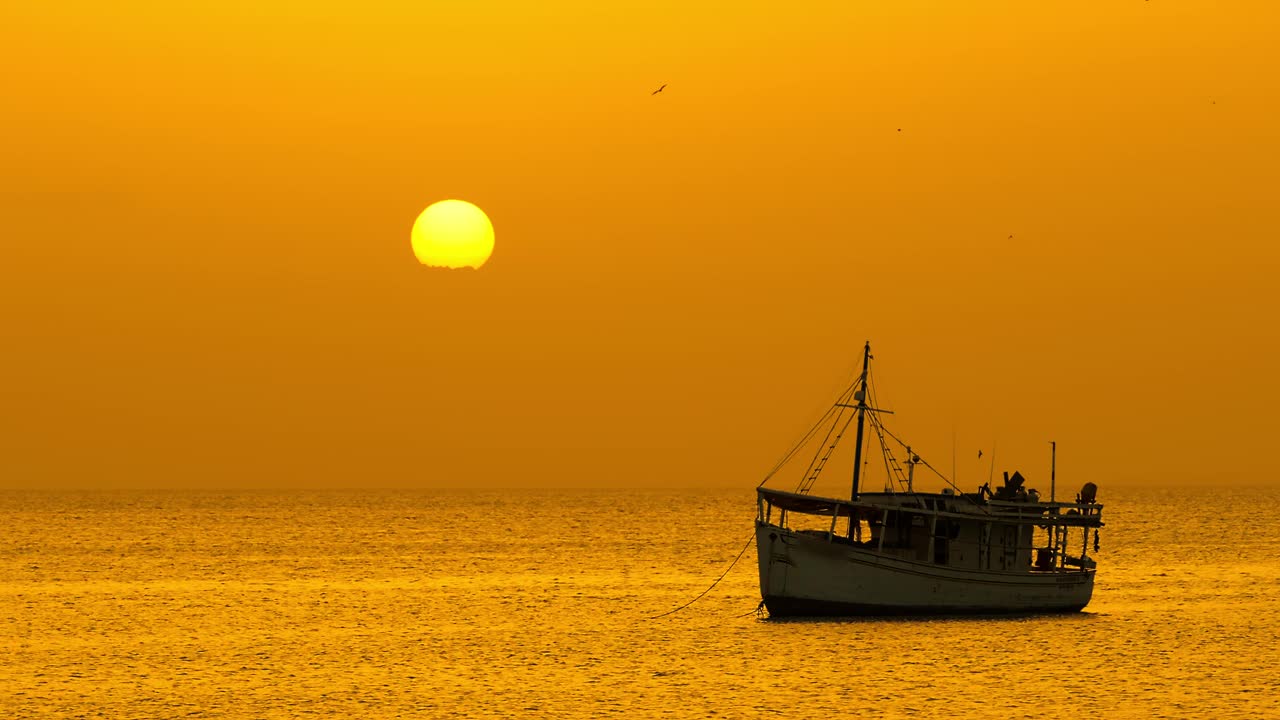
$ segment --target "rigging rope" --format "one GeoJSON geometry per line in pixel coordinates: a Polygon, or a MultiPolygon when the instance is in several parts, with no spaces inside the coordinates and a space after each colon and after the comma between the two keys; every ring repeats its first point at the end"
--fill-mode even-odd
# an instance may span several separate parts
{"type": "MultiPolygon", "coordinates": [[[[859,384],[856,378],[800,440],[775,465],[757,486],[762,487],[794,457],[829,420],[831,426],[805,472],[798,488],[798,492],[808,492],[817,476],[807,477],[817,464],[819,473],[825,464],[825,458],[819,463],[825,447],[827,458],[834,449],[825,445],[843,416],[844,406],[859,384]]],[[[888,468],[890,458],[895,459],[880,433],[886,434],[906,450],[908,445],[885,427],[877,412],[869,412],[874,428],[877,432],[886,461],[888,480],[904,486],[905,480],[900,466],[895,473],[888,468]]],[[[914,453],[919,459],[918,463],[926,467],[945,483],[956,491],[958,495],[990,515],[989,509],[964,493],[954,482],[918,454],[914,453]]],[[[870,402],[870,408],[879,408],[875,385],[875,373],[868,372],[868,397],[864,399],[870,402]]],[[[849,417],[837,435],[837,443],[841,436],[856,413],[850,413],[849,417]]]]}
{"type": "Polygon", "coordinates": [[[703,597],[719,584],[740,559],[755,539],[756,535],[754,528],[748,541],[739,552],[726,570],[707,588],[691,600],[684,604],[667,612],[650,617],[649,619],[658,619],[672,614],[688,607],[703,597]]]}
{"type": "MultiPolygon", "coordinates": [[[[945,482],[957,492],[958,497],[965,499],[989,515],[991,511],[984,505],[979,503],[967,495],[953,482],[943,474],[926,461],[922,456],[918,463],[923,465],[945,482]]],[[[905,448],[907,447],[906,443],[891,432],[887,428],[883,428],[884,432],[905,448]]],[[[873,413],[873,422],[882,425],[873,413]]]]}
{"type": "MultiPolygon", "coordinates": [[[[810,476],[806,470],[807,477],[803,479],[797,489],[799,493],[806,494],[810,491],[839,443],[848,427],[856,416],[856,413],[850,413],[844,423],[836,434],[834,441],[828,446],[824,438],[825,452],[821,445],[809,467],[814,470],[810,476]],[[816,460],[817,467],[813,468],[816,460]],[[817,456],[821,454],[821,459],[817,456]]],[[[842,415],[838,414],[835,419],[831,429],[834,430],[842,415]]],[[[826,438],[830,439],[830,430],[826,438]]]]}
{"type": "Polygon", "coordinates": [[[812,485],[811,480],[816,480],[816,474],[821,472],[821,466],[825,464],[825,457],[820,465],[819,458],[822,454],[822,448],[827,446],[835,429],[844,413],[845,408],[838,401],[833,407],[839,407],[834,419],[817,451],[801,477],[801,481],[797,487],[797,492],[803,493],[807,491],[806,484],[812,485]],[[818,465],[817,473],[814,472],[815,464],[818,465]]]}
{"type": "Polygon", "coordinates": [[[892,483],[896,483],[900,490],[906,490],[906,483],[904,478],[900,478],[901,472],[895,457],[884,438],[881,424],[873,421],[872,425],[877,434],[885,465],[886,475],[885,492],[893,492],[893,487],[892,483]]]}
{"type": "Polygon", "coordinates": [[[856,381],[848,386],[838,397],[836,402],[832,404],[809,430],[775,465],[766,475],[757,487],[762,487],[783,467],[788,463],[791,459],[812,437],[824,425],[833,412],[844,410],[840,406],[845,397],[851,394],[856,385],[856,381]]]}
{"type": "Polygon", "coordinates": [[[837,410],[837,405],[835,403],[826,410],[822,416],[810,429],[783,457],[766,475],[757,487],[761,487],[771,479],[809,440],[812,436],[826,421],[833,411],[837,410]]]}

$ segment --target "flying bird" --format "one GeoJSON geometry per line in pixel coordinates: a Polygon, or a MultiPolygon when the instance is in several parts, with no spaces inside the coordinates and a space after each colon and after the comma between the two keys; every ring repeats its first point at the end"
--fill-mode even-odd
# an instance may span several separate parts
{"type": "Polygon", "coordinates": [[[1013,239],[1014,237],[1014,235],[1010,234],[1008,237],[1008,239],[1013,239]]]}
{"type": "Polygon", "coordinates": [[[665,83],[662,85],[657,89],[652,92],[651,95],[655,95],[663,91],[667,85],[665,83]]]}

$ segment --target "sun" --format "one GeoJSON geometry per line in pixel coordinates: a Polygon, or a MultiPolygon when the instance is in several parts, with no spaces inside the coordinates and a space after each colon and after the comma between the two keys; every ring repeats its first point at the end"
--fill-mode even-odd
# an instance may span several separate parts
{"type": "Polygon", "coordinates": [[[411,243],[414,254],[422,264],[432,267],[458,268],[469,267],[478,269],[488,260],[494,248],[494,232],[491,222],[481,209],[466,201],[450,199],[434,203],[426,208],[416,219],[411,232],[411,243]]]}

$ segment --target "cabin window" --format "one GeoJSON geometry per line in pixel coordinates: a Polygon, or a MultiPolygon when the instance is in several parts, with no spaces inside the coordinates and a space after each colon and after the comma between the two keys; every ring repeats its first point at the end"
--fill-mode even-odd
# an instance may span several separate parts
{"type": "Polygon", "coordinates": [[[908,514],[896,510],[886,512],[885,523],[885,547],[902,548],[911,548],[911,531],[913,523],[908,514]]]}
{"type": "Polygon", "coordinates": [[[1011,569],[1015,567],[1018,547],[1018,526],[1006,525],[1002,529],[1002,568],[1007,569],[1011,569]]]}
{"type": "Polygon", "coordinates": [[[950,540],[953,536],[953,529],[958,532],[958,524],[945,517],[937,517],[934,529],[933,545],[934,549],[934,556],[933,560],[935,564],[946,565],[949,561],[949,552],[950,540]]]}

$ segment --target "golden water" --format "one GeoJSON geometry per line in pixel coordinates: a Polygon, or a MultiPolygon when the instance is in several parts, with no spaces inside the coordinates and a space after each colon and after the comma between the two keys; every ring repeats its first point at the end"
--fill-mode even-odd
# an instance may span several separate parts
{"type": "Polygon", "coordinates": [[[1094,602],[1080,615],[1006,619],[767,621],[750,614],[758,602],[753,549],[702,601],[665,619],[647,619],[691,599],[724,570],[751,533],[754,493],[666,493],[0,494],[0,718],[332,717],[696,717],[817,716],[930,717],[1280,717],[1280,535],[1273,517],[1280,491],[1106,491],[1106,519],[1094,602]]]}

